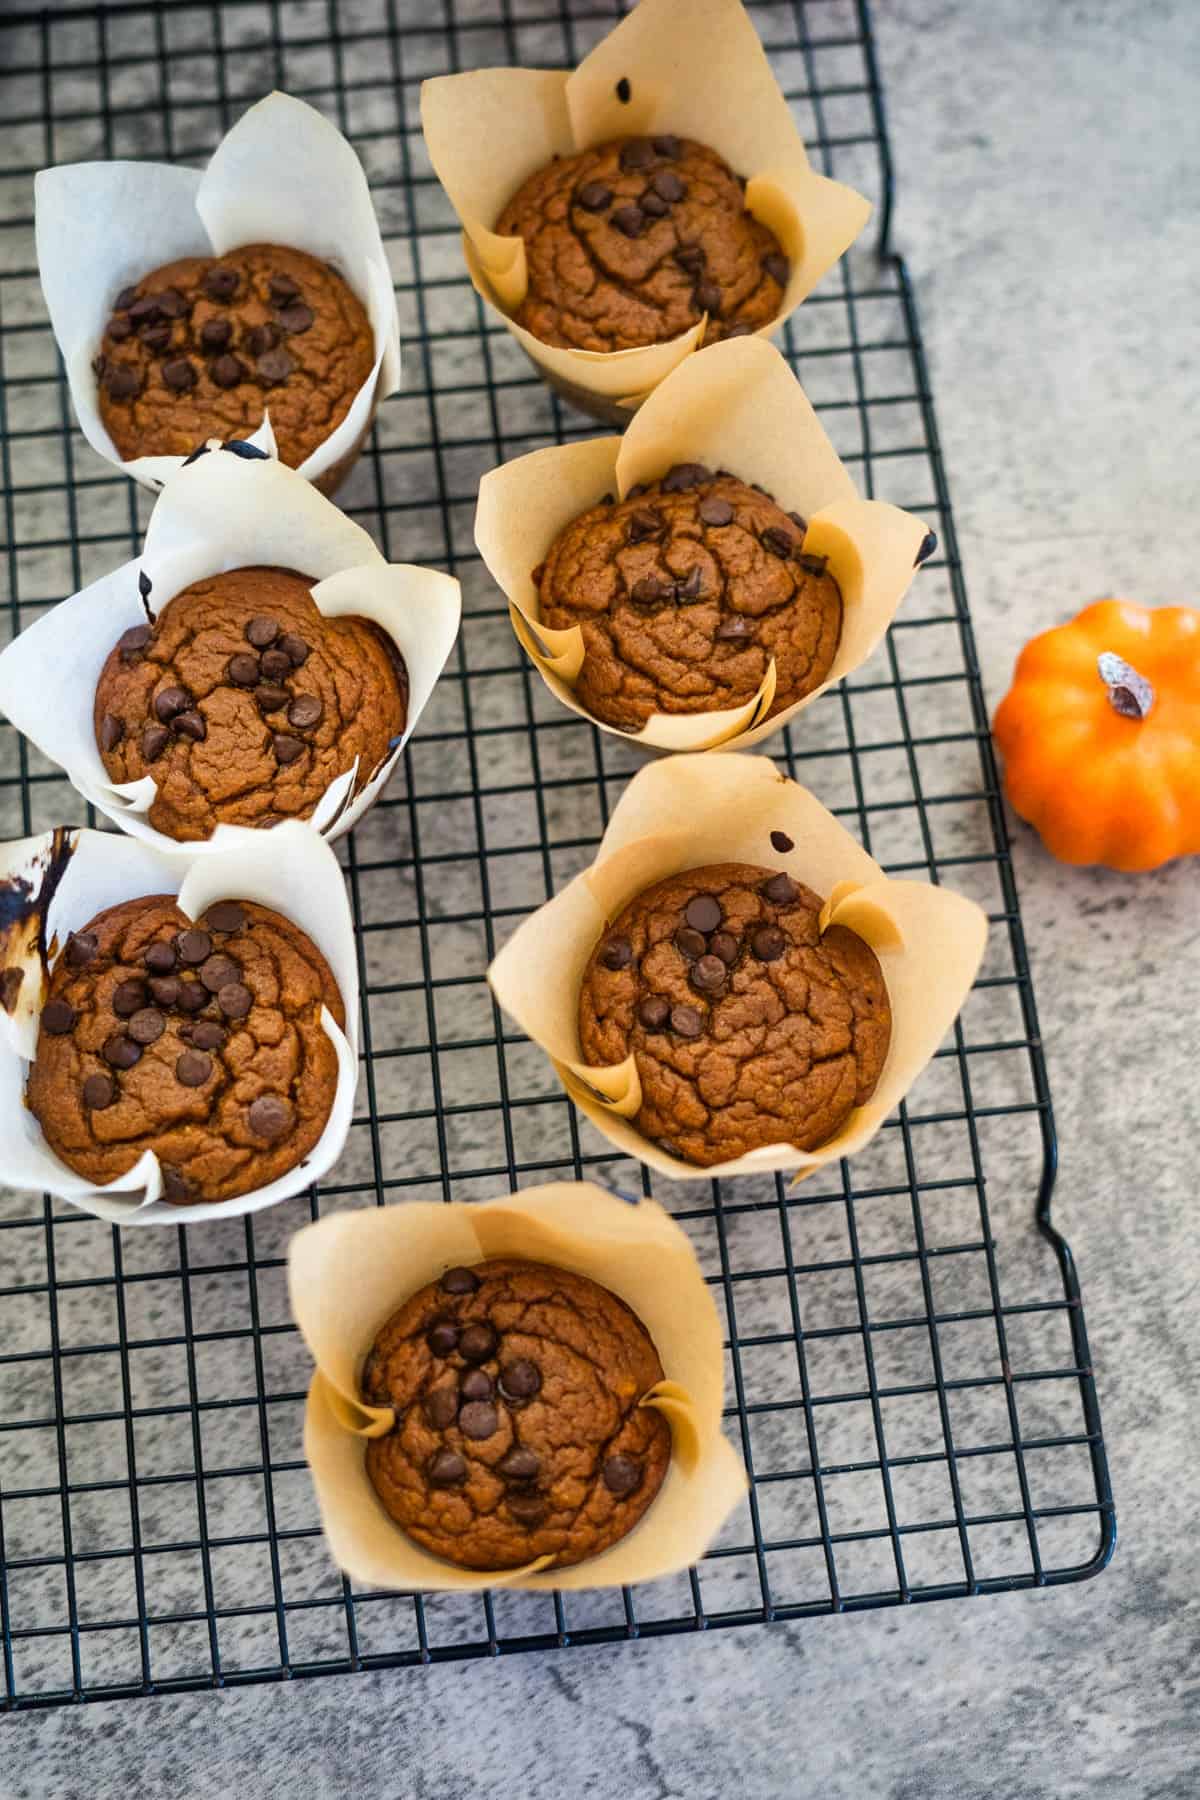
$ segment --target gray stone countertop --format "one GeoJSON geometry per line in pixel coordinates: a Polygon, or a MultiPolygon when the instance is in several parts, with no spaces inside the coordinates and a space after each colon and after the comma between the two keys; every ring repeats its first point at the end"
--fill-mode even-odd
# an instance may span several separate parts
{"type": "MultiPolygon", "coordinates": [[[[1196,1681],[1200,1618],[1193,1419],[1200,1383],[1194,1319],[1200,1258],[1194,1221],[1194,1154],[1200,1111],[1193,1071],[1200,1000],[1198,870],[1194,861],[1138,878],[1057,867],[1021,827],[1015,851],[1062,1144],[1057,1216],[1080,1261],[1121,1529],[1116,1561],[1098,1581],[1056,1590],[601,1649],[23,1716],[5,1721],[0,1746],[3,1797],[284,1795],[439,1800],[484,1796],[819,1796],[821,1800],[1117,1797],[1162,1800],[1196,1793],[1196,1681]]],[[[1195,481],[1200,462],[1194,319],[1200,252],[1196,230],[1198,37],[1186,1],[880,0],[876,21],[899,184],[897,235],[914,273],[989,700],[999,700],[1023,639],[1110,591],[1153,601],[1196,601],[1195,481]]]]}

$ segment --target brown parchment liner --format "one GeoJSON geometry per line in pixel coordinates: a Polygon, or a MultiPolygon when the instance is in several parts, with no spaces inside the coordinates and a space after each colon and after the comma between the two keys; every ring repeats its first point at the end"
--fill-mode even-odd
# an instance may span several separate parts
{"type": "Polygon", "coordinates": [[[328,1216],[296,1233],[288,1250],[291,1311],[317,1366],[307,1396],[304,1442],[328,1546],[337,1565],[360,1585],[415,1591],[477,1589],[501,1585],[539,1590],[596,1588],[653,1579],[690,1565],[700,1557],[748,1485],[742,1464],[721,1431],[724,1373],[721,1325],[687,1236],[653,1200],[633,1204],[594,1184],[554,1183],[481,1204],[407,1203],[328,1216]],[[661,1489],[639,1524],[622,1541],[584,1563],[556,1570],[542,1557],[521,1568],[490,1573],[459,1568],[423,1550],[385,1512],[365,1471],[365,1440],[392,1429],[394,1409],[369,1407],[360,1401],[361,1366],[380,1328],[408,1297],[452,1266],[511,1256],[548,1263],[590,1277],[622,1298],[643,1322],[657,1349],[666,1375],[641,1402],[662,1412],[672,1431],[672,1458],[661,1489]]]}
{"type": "Polygon", "coordinates": [[[766,336],[778,329],[859,234],[870,213],[870,203],[854,190],[815,172],[742,0],[643,0],[572,72],[497,68],[433,78],[422,83],[421,118],[430,160],[464,228],[463,248],[471,280],[551,386],[610,423],[635,410],[652,390],[700,344],[707,319],[667,342],[610,353],[550,347],[511,319],[528,291],[524,240],[498,234],[491,228],[518,187],[547,163],[617,136],[671,132],[707,144],[747,181],[746,208],[775,234],[790,262],[790,273],[778,315],[761,329],[766,336]],[[628,101],[618,98],[618,84],[628,84],[628,101]]]}
{"type": "Polygon", "coordinates": [[[773,734],[873,654],[914,579],[917,554],[928,529],[924,521],[885,502],[862,499],[787,362],[769,343],[750,337],[725,341],[677,368],[650,397],[621,437],[583,440],[533,452],[486,473],[480,484],[474,536],[486,566],[508,599],[511,622],[518,639],[556,697],[579,716],[632,744],[671,752],[748,748],[773,734]],[[785,511],[796,511],[809,522],[803,541],[806,553],[825,555],[843,598],[842,631],[834,661],[823,684],[768,718],[776,687],[773,659],[755,696],[738,708],[688,714],[654,713],[635,734],[593,718],[573,692],[584,661],[584,637],[579,625],[554,630],[542,624],[533,574],[566,524],[611,492],[623,500],[633,485],[655,479],[681,460],[700,462],[766,488],[785,511]]]}
{"type": "Polygon", "coordinates": [[[523,923],[489,966],[488,980],[503,1009],[547,1055],[569,1097],[613,1145],[667,1176],[693,1180],[793,1169],[797,1180],[863,1147],[903,1098],[947,1032],[967,995],[983,954],[987,917],[976,904],[940,886],[891,879],[807,790],[785,777],[768,758],[716,755],[702,761],[678,756],[649,763],[636,774],[615,808],[593,864],[523,923]],[[655,883],[686,870],[730,861],[781,869],[825,897],[820,929],[836,922],[855,931],[872,947],[882,967],[892,1010],[892,1040],[874,1095],[866,1105],[855,1108],[830,1141],[812,1152],[779,1142],[708,1168],[671,1156],[632,1125],[642,1102],[634,1055],[617,1065],[592,1067],[581,1060],[578,1026],[579,993],[585,966],[599,938],[630,900],[655,883]],[[770,844],[773,830],[792,838],[794,848],[782,854],[770,844]]]}

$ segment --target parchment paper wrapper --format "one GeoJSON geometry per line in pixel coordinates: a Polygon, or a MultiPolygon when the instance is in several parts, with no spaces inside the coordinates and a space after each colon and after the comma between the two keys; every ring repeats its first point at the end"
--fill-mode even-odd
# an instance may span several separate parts
{"type": "Polygon", "coordinates": [[[332,851],[306,824],[288,821],[268,836],[252,831],[231,832],[222,853],[195,859],[177,853],[169,856],[118,835],[90,830],[60,831],[0,845],[0,1051],[0,1182],[16,1188],[47,1192],[109,1222],[124,1225],[159,1225],[252,1214],[302,1191],[330,1170],[342,1152],[353,1114],[358,1062],[358,978],[353,926],[342,873],[332,851]],[[255,901],[293,920],[324,954],[342,996],[347,1023],[344,1033],[326,1008],[321,1022],[337,1053],[338,1079],[328,1123],[308,1159],[271,1183],[225,1201],[174,1206],[162,1200],[158,1158],[148,1150],[127,1174],[104,1186],[94,1186],[63,1163],[50,1148],[25,1100],[26,1079],[35,1053],[45,989],[46,957],[52,967],[69,936],[106,908],[139,895],[174,893],[182,910],[193,919],[222,898],[255,901]]]}
{"type": "Polygon", "coordinates": [[[723,342],[674,370],[643,406],[623,436],[584,440],[533,452],[487,473],[480,484],[474,537],[485,564],[507,597],[514,632],[552,691],[569,709],[615,735],[647,749],[676,752],[749,747],[770,736],[868,658],[884,635],[914,577],[917,554],[928,531],[924,521],[885,502],[862,499],[786,361],[770,344],[752,337],[723,342]],[[766,487],[784,511],[798,511],[808,522],[803,549],[826,557],[843,597],[843,632],[827,679],[809,694],[766,718],[776,692],[773,660],[755,696],[737,708],[690,714],[654,713],[636,734],[596,720],[574,696],[585,653],[582,628],[550,629],[540,622],[539,596],[531,575],[567,523],[611,492],[623,500],[631,487],[660,477],[680,461],[697,461],[766,487]]]}
{"type": "Polygon", "coordinates": [[[160,611],[174,595],[201,578],[248,565],[281,565],[313,578],[312,597],[324,616],[361,615],[374,621],[394,642],[408,668],[409,694],[405,731],[354,798],[357,758],[330,783],[308,823],[331,841],[347,832],[381,793],[420,717],[454,643],[461,613],[459,582],[440,572],[386,563],[370,537],[298,474],[276,461],[211,450],[174,474],[152,511],[142,555],[63,602],[30,625],[0,655],[0,708],[47,756],[62,766],[81,795],[132,836],[163,850],[199,855],[221,850],[232,827],[221,824],[209,839],[183,845],[152,828],[147,817],[158,788],[152,775],[127,783],[111,783],[96,743],[93,720],[95,689],[105,660],[123,630],[160,611]],[[152,584],[144,609],[138,586],[143,574],[152,584]]]}
{"type": "Polygon", "coordinates": [[[566,397],[607,422],[620,422],[700,344],[706,320],[668,342],[610,353],[557,348],[543,343],[511,319],[527,294],[525,243],[521,238],[497,235],[492,228],[518,187],[555,157],[566,157],[617,136],[668,133],[691,138],[717,151],[735,172],[747,178],[747,209],[776,234],[791,267],[778,316],[761,329],[768,335],[778,329],[857,236],[872,209],[861,194],[814,172],[761,44],[740,0],[641,0],[641,4],[590,52],[574,72],[490,68],[427,80],[422,85],[421,118],[431,162],[464,228],[463,250],[475,290],[500,317],[546,380],[566,397]],[[616,93],[622,82],[628,85],[627,102],[616,93]]]}
{"type": "Polygon", "coordinates": [[[335,1215],[304,1228],[290,1241],[289,1281],[292,1312],[317,1365],[308,1395],[304,1443],[329,1548],[339,1567],[360,1585],[416,1591],[504,1586],[542,1590],[604,1587],[657,1578],[696,1562],[747,1487],[744,1469],[721,1430],[723,1355],[719,1317],[686,1236],[653,1200],[632,1204],[593,1184],[556,1183],[481,1204],[408,1203],[335,1215]],[[642,1402],[663,1412],[672,1432],[672,1458],[661,1489],[639,1524],[614,1547],[580,1565],[552,1570],[544,1557],[518,1569],[490,1573],[459,1568],[421,1549],[383,1510],[365,1470],[365,1440],[391,1430],[394,1411],[361,1403],[360,1369],[379,1329],[409,1296],[453,1266],[495,1257],[518,1257],[567,1268],[596,1281],[628,1303],[654,1341],[666,1376],[642,1402]]]}
{"type": "Polygon", "coordinates": [[[258,241],[301,250],[334,266],[365,306],[374,336],[375,364],[343,420],[300,466],[299,474],[331,491],[349,467],[368,431],[376,403],[396,391],[400,377],[399,326],[391,277],[364,172],[350,144],[333,125],[307,104],[277,91],[251,107],[223,138],[204,172],[172,165],[124,161],[71,164],[40,171],[35,182],[36,243],[40,276],[80,427],[94,450],[148,487],[159,488],[183,460],[174,456],[140,456],[123,462],[100,416],[97,380],[92,367],[116,293],[154,270],[184,256],[214,256],[258,241]]]}
{"type": "Polygon", "coordinates": [[[700,763],[685,757],[662,759],[638,771],[614,810],[593,864],[523,923],[491,964],[487,977],[501,1006],[546,1054],[572,1101],[612,1144],[666,1176],[694,1180],[791,1169],[800,1178],[863,1147],[902,1100],[952,1024],[970,988],[983,953],[987,917],[974,903],[942,887],[891,879],[807,790],[783,776],[769,759],[719,754],[700,763]],[[579,992],[586,964],[598,940],[630,900],[659,881],[686,870],[732,861],[782,870],[825,897],[820,929],[836,923],[854,931],[872,947],[881,965],[892,1009],[891,1045],[875,1092],[819,1150],[807,1152],[783,1142],[707,1168],[672,1157],[631,1123],[642,1105],[640,1082],[632,1053],[622,1064],[599,1067],[583,1063],[578,1031],[579,992]],[[783,855],[770,844],[772,830],[791,837],[795,848],[783,855]]]}

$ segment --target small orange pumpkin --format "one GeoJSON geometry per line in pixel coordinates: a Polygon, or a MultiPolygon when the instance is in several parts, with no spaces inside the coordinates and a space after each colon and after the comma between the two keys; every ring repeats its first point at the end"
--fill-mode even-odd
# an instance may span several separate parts
{"type": "Polygon", "coordinates": [[[1016,812],[1034,826],[1053,856],[1072,864],[1102,864],[1125,872],[1151,869],[1182,855],[1200,853],[1200,612],[1186,607],[1152,608],[1110,598],[1088,606],[1070,623],[1037,636],[1020,653],[1011,688],[994,716],[994,739],[1005,760],[1005,790],[1016,812]]]}

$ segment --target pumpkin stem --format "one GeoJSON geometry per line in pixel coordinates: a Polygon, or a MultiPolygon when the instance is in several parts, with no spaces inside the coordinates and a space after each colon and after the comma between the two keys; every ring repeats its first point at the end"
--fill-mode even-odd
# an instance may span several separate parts
{"type": "Polygon", "coordinates": [[[1107,689],[1107,697],[1114,710],[1123,717],[1138,720],[1146,719],[1154,704],[1155,694],[1152,685],[1128,663],[1114,653],[1104,651],[1097,659],[1098,672],[1107,689]]]}

